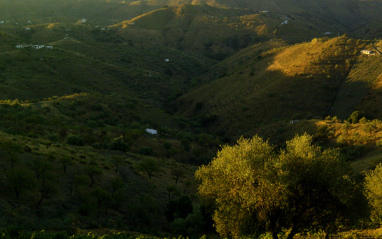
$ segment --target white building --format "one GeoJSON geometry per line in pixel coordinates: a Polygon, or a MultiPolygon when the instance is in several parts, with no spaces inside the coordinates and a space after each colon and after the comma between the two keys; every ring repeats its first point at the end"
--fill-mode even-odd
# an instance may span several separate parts
{"type": "Polygon", "coordinates": [[[35,49],[41,49],[45,47],[45,45],[33,45],[32,47],[35,49]]]}
{"type": "Polygon", "coordinates": [[[375,55],[375,52],[370,50],[361,50],[361,53],[367,55],[375,55]]]}
{"type": "Polygon", "coordinates": [[[147,128],[146,131],[148,133],[152,135],[157,135],[158,134],[157,130],[153,129],[151,129],[147,128]]]}

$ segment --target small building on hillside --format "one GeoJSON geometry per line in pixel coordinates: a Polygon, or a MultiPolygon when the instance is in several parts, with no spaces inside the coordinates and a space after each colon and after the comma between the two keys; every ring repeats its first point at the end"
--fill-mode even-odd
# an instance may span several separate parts
{"type": "Polygon", "coordinates": [[[361,53],[365,55],[375,55],[375,51],[369,50],[361,50],[361,53]]]}
{"type": "Polygon", "coordinates": [[[290,122],[288,122],[292,125],[295,124],[299,122],[299,120],[290,120],[290,122]]]}
{"type": "Polygon", "coordinates": [[[331,35],[333,33],[329,32],[325,32],[324,35],[331,35]]]}
{"type": "Polygon", "coordinates": [[[147,128],[146,131],[148,133],[152,135],[157,135],[158,134],[157,130],[153,129],[151,129],[147,128]]]}
{"type": "Polygon", "coordinates": [[[288,22],[290,21],[286,20],[282,22],[281,25],[285,25],[289,23],[288,22]]]}
{"type": "Polygon", "coordinates": [[[37,49],[41,49],[45,47],[45,45],[33,45],[32,48],[37,49]]]}

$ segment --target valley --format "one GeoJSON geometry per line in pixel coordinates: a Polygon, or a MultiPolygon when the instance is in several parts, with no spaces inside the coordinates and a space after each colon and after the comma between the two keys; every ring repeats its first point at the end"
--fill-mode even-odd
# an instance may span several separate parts
{"type": "MultiPolygon", "coordinates": [[[[303,1],[281,0],[264,1],[208,0],[189,1],[155,0],[140,1],[94,0],[16,0],[0,0],[0,190],[0,229],[26,232],[42,230],[75,234],[85,230],[94,231],[103,229],[165,237],[181,235],[195,237],[206,235],[217,236],[212,217],[214,206],[199,195],[200,180],[195,179],[195,172],[217,158],[221,149],[233,144],[242,137],[251,138],[256,134],[271,144],[276,155],[287,148],[287,142],[297,135],[310,134],[316,147],[338,149],[340,159],[347,164],[356,189],[361,188],[366,173],[376,168],[381,162],[382,123],[381,94],[382,67],[380,22],[382,6],[380,1],[337,0],[333,1],[303,1]]],[[[374,226],[379,220],[361,219],[374,226]]],[[[265,226],[257,233],[266,233],[265,226]]],[[[350,224],[342,226],[350,231],[350,224]]]]}

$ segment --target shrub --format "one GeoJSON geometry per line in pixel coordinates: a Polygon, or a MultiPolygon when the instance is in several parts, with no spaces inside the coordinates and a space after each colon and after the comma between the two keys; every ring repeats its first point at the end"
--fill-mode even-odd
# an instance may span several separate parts
{"type": "Polygon", "coordinates": [[[171,228],[173,232],[174,233],[180,235],[196,236],[202,230],[203,224],[203,217],[201,211],[199,207],[194,207],[193,213],[189,214],[188,215],[187,217],[183,218],[176,218],[171,224],[171,228]]]}
{"type": "Polygon", "coordinates": [[[129,148],[126,142],[124,141],[123,136],[122,136],[112,139],[109,145],[109,148],[112,150],[119,150],[124,151],[124,152],[128,150],[129,148]]]}
{"type": "Polygon", "coordinates": [[[152,156],[154,154],[154,150],[150,147],[143,147],[139,149],[139,154],[150,156],[152,156]]]}
{"type": "Polygon", "coordinates": [[[376,140],[376,144],[377,146],[382,148],[382,139],[381,139],[377,141],[376,140]]]}
{"type": "Polygon", "coordinates": [[[362,117],[359,121],[360,124],[365,124],[369,121],[364,117],[362,117]]]}
{"type": "Polygon", "coordinates": [[[80,136],[76,135],[69,135],[66,140],[69,145],[78,146],[82,146],[84,145],[84,141],[83,140],[80,136]]]}
{"type": "Polygon", "coordinates": [[[350,116],[348,119],[349,122],[354,124],[359,122],[359,120],[361,117],[361,115],[359,111],[354,111],[350,116]]]}
{"type": "Polygon", "coordinates": [[[158,163],[154,160],[150,158],[146,158],[148,159],[144,159],[138,163],[137,168],[138,170],[142,172],[146,172],[151,180],[153,174],[159,171],[159,167],[158,163]]]}

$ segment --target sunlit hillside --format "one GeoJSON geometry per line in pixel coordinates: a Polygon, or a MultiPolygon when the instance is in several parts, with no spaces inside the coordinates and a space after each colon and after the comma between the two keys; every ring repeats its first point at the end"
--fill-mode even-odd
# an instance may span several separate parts
{"type": "MultiPolygon", "coordinates": [[[[347,77],[360,50],[364,46],[363,42],[343,37],[328,39],[329,38],[314,39],[310,42],[289,46],[276,42],[250,47],[220,63],[218,67],[211,71],[210,78],[211,82],[183,96],[177,100],[176,109],[183,114],[195,117],[207,117],[206,124],[216,132],[223,131],[233,135],[239,135],[245,133],[251,134],[256,127],[273,121],[284,120],[288,121],[306,118],[324,117],[329,114],[342,83],[347,77]]],[[[350,115],[351,111],[346,112],[350,115]]]]}
{"type": "Polygon", "coordinates": [[[382,156],[382,59],[381,22],[382,2],[378,0],[267,0],[6,0],[0,0],[0,196],[0,237],[13,238],[67,238],[71,235],[92,232],[83,238],[95,237],[92,233],[117,232],[108,238],[194,238],[241,237],[284,238],[286,234],[300,238],[321,238],[331,236],[340,230],[348,238],[363,235],[377,235],[378,229],[360,233],[354,229],[376,228],[381,225],[380,214],[371,205],[373,196],[364,187],[371,171],[379,168],[382,156]],[[264,149],[231,147],[240,137],[243,145],[250,141],[241,137],[256,139],[264,149]],[[216,168],[208,169],[224,155],[224,160],[216,168]],[[200,189],[207,178],[206,195],[200,189]],[[208,184],[222,175],[228,178],[208,184]],[[242,185],[249,185],[250,191],[243,190],[242,185]],[[204,175],[196,173],[201,171],[213,173],[204,175]],[[215,188],[219,193],[212,197],[215,188]],[[213,201],[222,196],[222,201],[213,201]]]}
{"type": "MultiPolygon", "coordinates": [[[[265,41],[272,39],[282,39],[289,43],[294,43],[309,40],[313,37],[323,37],[324,33],[330,30],[327,26],[331,21],[315,21],[307,22],[305,17],[299,16],[293,16],[271,13],[264,13],[250,9],[239,9],[219,8],[202,5],[184,5],[180,7],[167,7],[150,12],[129,20],[124,21],[113,26],[117,28],[119,33],[127,40],[135,40],[140,39],[143,44],[155,44],[159,43],[182,50],[189,52],[196,52],[212,58],[220,60],[252,44],[265,41]]],[[[335,29],[343,32],[347,30],[344,27],[334,24],[331,29],[335,29]]]]}

